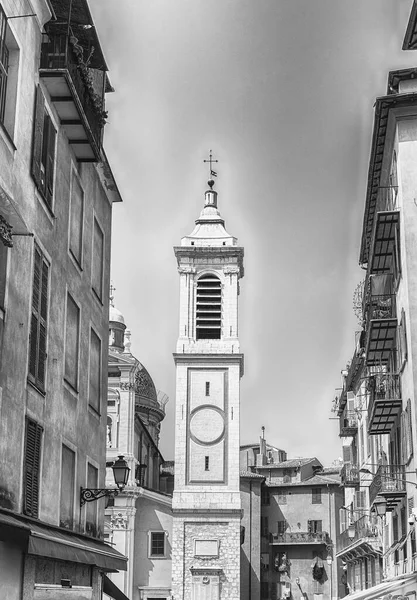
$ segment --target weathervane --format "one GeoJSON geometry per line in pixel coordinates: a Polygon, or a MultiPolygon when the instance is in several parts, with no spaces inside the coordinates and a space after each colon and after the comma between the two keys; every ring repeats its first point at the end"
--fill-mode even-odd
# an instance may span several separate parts
{"type": "Polygon", "coordinates": [[[210,167],[210,178],[208,182],[208,184],[212,190],[213,187],[215,182],[214,183],[213,177],[217,177],[217,172],[213,170],[213,163],[216,163],[220,162],[216,159],[213,159],[212,155],[212,151],[210,148],[209,155],[209,159],[204,159],[203,163],[209,163],[210,167]]]}

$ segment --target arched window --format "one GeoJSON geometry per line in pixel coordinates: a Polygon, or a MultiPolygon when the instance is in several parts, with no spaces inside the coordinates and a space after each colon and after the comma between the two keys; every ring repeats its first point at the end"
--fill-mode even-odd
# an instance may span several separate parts
{"type": "Polygon", "coordinates": [[[199,278],[197,282],[197,296],[196,319],[196,339],[221,339],[221,282],[216,275],[208,274],[199,278]]]}

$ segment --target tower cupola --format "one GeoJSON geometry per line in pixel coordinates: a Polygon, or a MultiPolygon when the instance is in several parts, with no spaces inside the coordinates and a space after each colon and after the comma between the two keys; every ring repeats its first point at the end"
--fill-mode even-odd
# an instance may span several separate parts
{"type": "Polygon", "coordinates": [[[112,294],[110,297],[109,320],[109,348],[120,353],[124,352],[124,337],[126,326],[124,318],[122,314],[114,305],[114,298],[112,294]]]}

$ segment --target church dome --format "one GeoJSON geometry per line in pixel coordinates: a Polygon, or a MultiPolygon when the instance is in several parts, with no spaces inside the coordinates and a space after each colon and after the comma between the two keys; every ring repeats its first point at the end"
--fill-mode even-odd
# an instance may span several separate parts
{"type": "Polygon", "coordinates": [[[135,390],[138,396],[139,396],[143,399],[151,401],[153,403],[157,403],[157,394],[155,386],[153,381],[149,373],[145,367],[138,361],[138,365],[135,377],[135,390]]]}
{"type": "Polygon", "coordinates": [[[125,321],[123,316],[121,312],[112,305],[110,305],[109,316],[109,321],[115,323],[119,323],[123,325],[125,325],[125,321]]]}

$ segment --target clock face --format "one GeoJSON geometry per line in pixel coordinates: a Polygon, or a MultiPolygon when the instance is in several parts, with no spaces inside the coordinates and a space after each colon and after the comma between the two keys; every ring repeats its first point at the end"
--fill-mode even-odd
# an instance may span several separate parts
{"type": "Polygon", "coordinates": [[[218,410],[208,407],[202,407],[194,412],[191,418],[190,427],[191,434],[199,444],[213,444],[219,441],[223,436],[225,427],[223,415],[218,410]]]}

